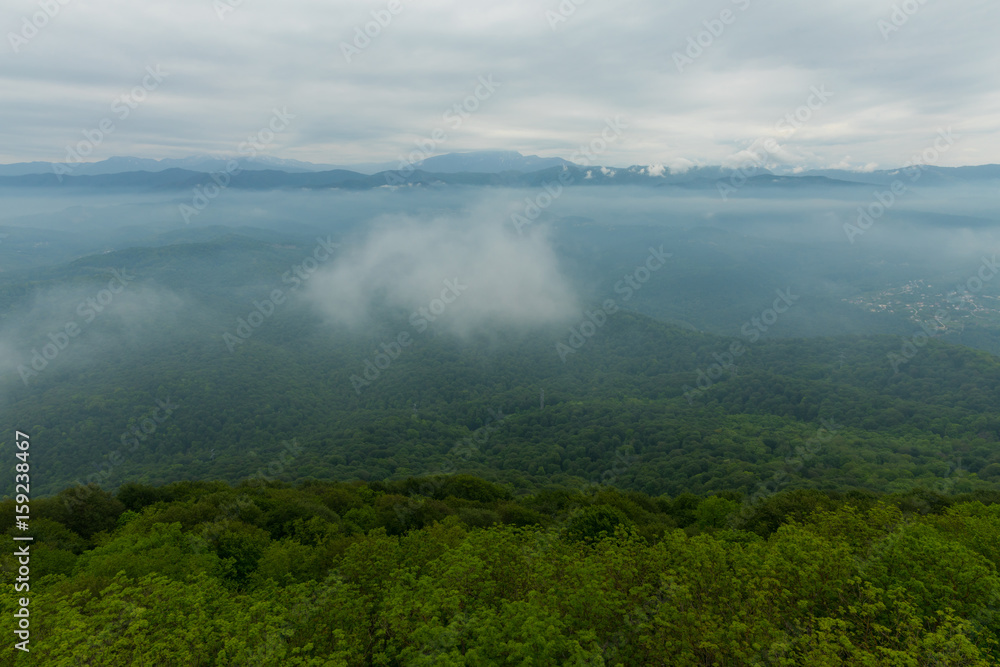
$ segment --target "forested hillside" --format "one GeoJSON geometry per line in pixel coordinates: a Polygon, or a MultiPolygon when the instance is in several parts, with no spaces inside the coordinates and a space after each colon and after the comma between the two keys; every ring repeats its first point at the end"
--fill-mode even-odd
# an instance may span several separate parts
{"type": "MultiPolygon", "coordinates": [[[[395,482],[276,484],[179,483],[157,488],[129,483],[113,495],[96,488],[36,501],[31,586],[32,654],[2,647],[5,665],[404,665],[567,664],[618,665],[989,666],[1000,660],[1000,492],[945,496],[927,490],[888,495],[866,492],[783,491],[750,499],[739,494],[652,496],[596,484],[582,492],[553,488],[527,495],[466,475],[438,475],[395,482]]],[[[5,527],[13,524],[14,503],[5,500],[0,507],[5,527]]],[[[4,586],[3,613],[13,613],[16,594],[4,586]]],[[[9,552],[0,558],[7,572],[16,566],[9,552]]]]}
{"type": "Polygon", "coordinates": [[[731,340],[687,331],[621,312],[563,363],[555,349],[559,331],[506,340],[459,340],[429,331],[367,385],[352,383],[379,348],[367,341],[333,341],[327,334],[307,331],[303,318],[277,319],[230,355],[221,340],[186,338],[167,345],[124,352],[80,373],[74,368],[49,370],[4,411],[0,428],[25,430],[32,436],[39,490],[53,493],[71,484],[95,482],[112,489],[125,480],[159,484],[180,479],[222,479],[234,482],[255,474],[291,481],[304,478],[377,480],[459,470],[526,488],[552,482],[573,486],[597,480],[614,467],[616,485],[653,494],[728,490],[748,492],[777,477],[786,485],[834,489],[902,490],[919,485],[969,490],[1000,482],[1000,362],[984,353],[933,342],[895,373],[887,359],[901,343],[890,337],[762,341],[748,346],[723,372],[717,359],[730,356],[731,340]],[[83,382],[90,390],[81,394],[72,382],[83,382]]]}
{"type": "MultiPolygon", "coordinates": [[[[997,662],[997,541],[1000,518],[1000,360],[984,351],[951,344],[943,331],[916,338],[905,318],[863,312],[830,293],[780,290],[792,304],[765,333],[758,325],[793,267],[775,271],[766,255],[735,256],[736,235],[709,228],[678,235],[677,260],[631,302],[618,292],[617,276],[651,252],[648,228],[609,233],[576,218],[560,237],[576,280],[591,283],[586,295],[618,295],[619,303],[586,296],[576,320],[457,328],[373,297],[365,326],[352,326],[309,299],[302,255],[335,246],[329,238],[253,230],[192,229],[160,235],[158,245],[118,250],[0,276],[0,351],[10,363],[0,381],[0,429],[30,433],[32,651],[38,664],[331,665],[503,664],[846,665],[989,665],[997,662]],[[100,312],[90,302],[115,274],[124,286],[100,312]],[[833,320],[867,335],[826,335],[833,320]],[[58,351],[44,365],[32,356],[47,344],[58,351]],[[63,339],[70,318],[82,331],[63,339]],[[759,265],[735,288],[740,270],[759,265]]],[[[14,526],[13,474],[0,482],[4,526],[14,526]]],[[[12,577],[20,563],[8,553],[0,565],[12,577]]],[[[7,589],[2,600],[12,613],[21,602],[7,589]]]]}
{"type": "Polygon", "coordinates": [[[0,57],[0,401],[0,574],[0,667],[494,667],[1000,667],[1000,245],[999,2],[902,0],[821,2],[528,0],[323,2],[2,0],[7,49],[0,57]]]}

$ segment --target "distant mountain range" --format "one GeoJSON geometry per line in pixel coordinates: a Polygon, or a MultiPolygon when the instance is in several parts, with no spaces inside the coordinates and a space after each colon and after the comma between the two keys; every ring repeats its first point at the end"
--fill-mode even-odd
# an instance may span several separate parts
{"type": "MultiPolygon", "coordinates": [[[[459,173],[466,172],[489,173],[498,173],[510,171],[529,173],[554,167],[569,166],[577,166],[573,163],[561,158],[544,158],[532,155],[524,156],[515,151],[481,151],[465,153],[454,153],[431,157],[419,162],[412,163],[414,167],[433,173],[459,173]]],[[[399,168],[398,163],[390,166],[386,170],[399,168]]]]}
{"type": "MultiPolygon", "coordinates": [[[[991,164],[989,165],[954,167],[953,168],[930,166],[924,168],[919,181],[924,184],[931,183],[938,185],[957,184],[967,182],[978,182],[992,180],[1000,180],[1000,165],[991,164]]],[[[888,184],[898,179],[902,180],[904,184],[912,182],[910,175],[913,172],[902,169],[892,169],[867,172],[856,172],[841,170],[812,170],[801,173],[805,176],[819,176],[834,179],[881,185],[888,184]]]]}
{"type": "MultiPolygon", "coordinates": [[[[66,174],[74,176],[87,176],[116,174],[141,171],[150,172],[160,172],[172,169],[182,169],[195,172],[211,172],[222,171],[233,157],[200,155],[177,159],[153,159],[130,157],[114,157],[98,162],[73,164],[69,163],[34,162],[0,165],[0,176],[14,176],[48,174],[66,174]]],[[[319,171],[334,169],[333,165],[316,165],[311,163],[260,156],[253,159],[237,159],[243,170],[276,170],[292,173],[319,171]]]]}
{"type": "MultiPolygon", "coordinates": [[[[721,166],[697,167],[674,173],[660,166],[634,166],[626,168],[584,167],[563,159],[521,155],[514,151],[482,151],[434,156],[408,166],[392,163],[337,166],[259,156],[253,159],[237,159],[241,170],[230,178],[222,174],[233,158],[207,155],[158,160],[120,156],[97,162],[66,166],[61,163],[36,162],[0,165],[0,187],[63,187],[184,189],[207,185],[223,179],[227,187],[256,190],[292,188],[321,189],[367,189],[390,186],[481,185],[516,187],[538,187],[561,180],[566,184],[585,185],[627,184],[650,186],[668,186],[696,189],[706,188],[779,187],[790,188],[864,186],[888,186],[896,180],[912,184],[911,173],[900,169],[863,172],[840,170],[815,170],[792,174],[776,174],[761,168],[747,175],[721,166]]],[[[954,168],[923,167],[919,180],[920,185],[946,185],[1000,181],[1000,164],[954,168]]]]}
{"type": "MultiPolygon", "coordinates": [[[[346,170],[368,175],[401,168],[401,161],[344,165],[322,164],[260,156],[251,159],[235,156],[198,155],[177,159],[154,159],[130,157],[114,157],[98,162],[73,164],[69,163],[31,162],[0,165],[0,176],[15,176],[58,173],[63,175],[84,176],[106,175],[140,171],[159,172],[175,169],[209,173],[223,171],[231,160],[236,159],[243,171],[259,171],[270,170],[294,173],[346,170]]],[[[574,164],[561,158],[544,158],[536,156],[525,156],[515,151],[479,151],[463,153],[453,153],[432,157],[412,163],[412,167],[436,173],[459,173],[463,172],[498,173],[506,171],[531,172],[557,166],[574,164]]]]}

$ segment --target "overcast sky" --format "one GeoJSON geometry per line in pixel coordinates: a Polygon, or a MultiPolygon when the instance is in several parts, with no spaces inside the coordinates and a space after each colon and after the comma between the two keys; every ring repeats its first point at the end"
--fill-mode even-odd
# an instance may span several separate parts
{"type": "Polygon", "coordinates": [[[238,153],[240,144],[273,123],[274,108],[294,115],[261,152],[277,157],[338,164],[396,160],[423,139],[431,155],[488,148],[570,158],[581,145],[596,145],[607,120],[617,118],[626,126],[593,161],[610,166],[723,164],[771,138],[766,160],[789,167],[891,168],[934,145],[939,128],[952,127],[957,139],[934,163],[944,165],[1000,163],[1000,4],[994,0],[907,0],[892,19],[897,0],[794,1],[790,0],[723,0],[667,2],[660,0],[545,0],[354,2],[331,0],[4,0],[0,9],[0,162],[65,161],[68,147],[82,141],[91,161],[121,154],[155,158],[238,153]],[[462,103],[478,108],[466,117],[444,113],[462,103]],[[797,110],[802,121],[776,128],[777,120],[797,110]],[[356,27],[378,33],[356,47],[356,27]],[[498,84],[491,93],[479,83],[480,77],[498,84]],[[384,12],[377,32],[372,12],[384,12]],[[25,28],[34,16],[41,29],[25,28]]]}

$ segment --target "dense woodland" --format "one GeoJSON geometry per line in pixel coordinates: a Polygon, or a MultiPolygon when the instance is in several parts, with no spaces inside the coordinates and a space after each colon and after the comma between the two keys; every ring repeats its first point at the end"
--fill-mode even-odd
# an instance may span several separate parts
{"type": "Polygon", "coordinates": [[[777,476],[793,487],[900,491],[916,486],[963,491],[1000,484],[1000,362],[986,353],[933,341],[896,373],[886,359],[901,346],[897,337],[774,340],[752,344],[723,372],[715,358],[727,354],[733,340],[686,331],[622,311],[563,364],[554,349],[559,331],[504,341],[461,341],[427,332],[372,383],[356,391],[350,379],[392,334],[331,345],[330,335],[303,332],[309,325],[293,317],[274,321],[230,355],[219,339],[191,340],[120,355],[81,370],[68,363],[44,373],[3,411],[0,428],[30,433],[36,454],[32,465],[39,491],[53,493],[72,484],[97,483],[112,490],[127,480],[158,484],[184,479],[239,481],[255,475],[278,479],[386,480],[445,472],[466,471],[527,490],[551,482],[571,487],[600,480],[613,468],[616,486],[652,494],[733,490],[748,493],[777,476]],[[708,385],[698,380],[702,372],[719,376],[708,385]],[[175,407],[157,412],[159,401],[175,407]]]}
{"type": "MultiPolygon", "coordinates": [[[[31,597],[33,631],[31,655],[3,646],[4,664],[85,665],[623,665],[988,666],[1000,661],[1000,492],[949,495],[923,490],[886,495],[869,492],[784,491],[750,498],[735,494],[652,496],[597,484],[577,492],[554,487],[528,495],[470,476],[454,474],[387,482],[323,483],[175,483],[160,488],[128,483],[112,494],[94,487],[35,502],[31,597]]],[[[13,613],[15,594],[4,586],[3,614],[13,613]]],[[[3,525],[13,525],[14,505],[0,503],[3,525]]],[[[0,560],[7,575],[15,568],[13,555],[0,560]]]]}
{"type": "MultiPolygon", "coordinates": [[[[905,339],[889,335],[746,339],[701,333],[622,308],[563,362],[555,344],[569,340],[566,328],[516,331],[500,327],[461,339],[431,327],[364,385],[353,379],[407,326],[407,314],[385,310],[363,335],[331,326],[294,299],[231,352],[222,337],[261,295],[300,248],[283,251],[239,239],[211,244],[130,250],[39,273],[37,282],[0,283],[6,323],[16,321],[35,292],[62,281],[87,294],[110,267],[127,264],[145,278],[129,289],[158,299],[148,311],[101,318],[37,377],[2,379],[0,430],[31,436],[32,656],[2,647],[4,664],[87,665],[756,665],[994,665],[1000,660],[1000,361],[988,353],[931,339],[894,368],[905,339]],[[226,265],[239,261],[253,281],[226,265]]],[[[6,499],[0,526],[13,525],[14,503],[6,499]]],[[[17,595],[6,587],[3,614],[13,613],[17,595]]],[[[10,553],[0,556],[6,576],[16,568],[10,553]]],[[[13,494],[13,475],[0,480],[0,492],[13,494]]]]}

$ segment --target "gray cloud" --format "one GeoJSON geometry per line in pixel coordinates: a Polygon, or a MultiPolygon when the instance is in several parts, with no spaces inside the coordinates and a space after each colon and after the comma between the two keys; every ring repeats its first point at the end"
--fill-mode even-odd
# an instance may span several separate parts
{"type": "Polygon", "coordinates": [[[246,0],[220,20],[212,0],[178,0],[167,5],[109,0],[71,0],[15,54],[8,35],[20,33],[23,18],[40,11],[33,0],[10,0],[0,10],[0,77],[5,93],[0,103],[0,161],[56,160],[110,113],[111,102],[140,83],[146,66],[160,64],[171,76],[92,153],[91,160],[122,154],[172,158],[192,153],[235,153],[240,142],[266,124],[274,107],[287,107],[297,118],[266,150],[280,157],[335,163],[393,160],[442,123],[442,112],[469,94],[478,76],[493,74],[504,87],[439,147],[440,152],[493,148],[567,157],[606,117],[621,113],[631,124],[628,135],[602,160],[610,165],[671,164],[683,158],[701,164],[720,164],[768,132],[776,120],[802,104],[810,86],[826,84],[836,96],[783,146],[802,167],[898,165],[928,144],[939,126],[953,125],[965,140],[940,160],[947,165],[1000,162],[1000,96],[992,83],[1000,65],[1000,49],[992,35],[1000,22],[1000,5],[974,0],[924,4],[885,37],[877,22],[890,20],[896,0],[851,0],[829,5],[786,0],[664,4],[646,0],[605,3],[589,0],[552,28],[545,12],[558,11],[559,1],[410,2],[348,63],[340,47],[389,3],[306,0],[280,4],[246,0]],[[672,58],[728,8],[736,18],[680,73],[672,58]]]}
{"type": "Polygon", "coordinates": [[[448,215],[419,219],[403,216],[388,216],[375,221],[369,234],[344,252],[329,269],[323,269],[308,284],[307,298],[331,321],[354,328],[368,326],[385,308],[415,319],[424,319],[437,330],[445,330],[462,335],[497,328],[541,326],[566,320],[578,314],[577,297],[561,273],[543,226],[519,237],[505,224],[498,205],[483,204],[460,216],[448,215]]]}
{"type": "Polygon", "coordinates": [[[180,321],[192,318],[193,304],[172,291],[133,283],[135,276],[126,269],[122,274],[126,283],[115,282],[116,294],[109,291],[103,282],[86,286],[60,286],[38,290],[0,321],[0,386],[6,382],[18,387],[35,382],[40,376],[73,371],[99,363],[101,359],[127,348],[132,349],[173,337],[181,329],[180,321]]]}

